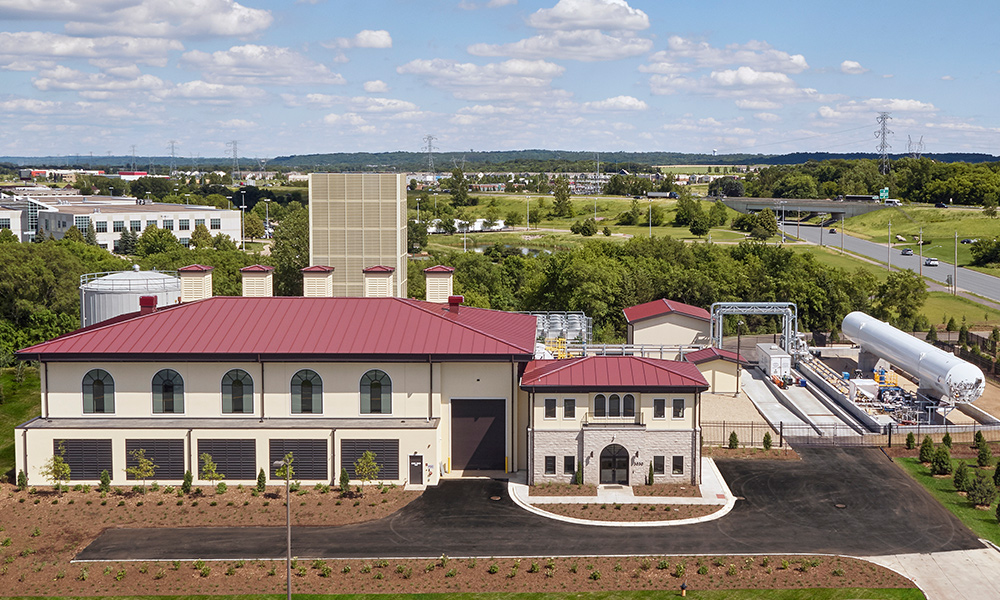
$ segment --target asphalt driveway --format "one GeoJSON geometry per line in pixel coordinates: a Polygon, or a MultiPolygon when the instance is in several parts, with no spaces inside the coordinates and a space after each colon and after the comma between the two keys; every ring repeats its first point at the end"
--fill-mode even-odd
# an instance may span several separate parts
{"type": "MultiPolygon", "coordinates": [[[[627,528],[592,527],[554,521],[522,511],[507,496],[505,482],[490,480],[449,481],[426,491],[421,497],[393,515],[379,521],[340,527],[293,527],[293,555],[302,558],[379,558],[456,556],[514,556],[781,553],[833,553],[869,556],[982,548],[976,536],[875,448],[817,448],[800,450],[803,461],[755,461],[721,460],[716,462],[734,494],[741,498],[730,514],[713,522],[673,527],[627,528]]],[[[162,560],[284,558],[285,528],[269,528],[152,528],[107,530],[77,556],[77,560],[162,560]]]]}

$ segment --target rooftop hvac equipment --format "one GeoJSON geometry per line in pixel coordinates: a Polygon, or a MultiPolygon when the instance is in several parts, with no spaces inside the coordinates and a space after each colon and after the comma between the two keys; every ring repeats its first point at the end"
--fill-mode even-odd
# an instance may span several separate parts
{"type": "Polygon", "coordinates": [[[842,326],[843,334],[866,351],[887,361],[917,378],[922,389],[931,390],[947,403],[971,403],[978,399],[985,390],[985,377],[978,367],[962,359],[897,329],[862,312],[852,312],[845,317],[842,326]]]}
{"type": "Polygon", "coordinates": [[[157,296],[157,306],[167,306],[179,302],[181,291],[180,281],[175,272],[151,271],[139,271],[137,264],[135,269],[130,271],[91,273],[80,277],[81,309],[81,327],[93,325],[119,315],[139,311],[139,296],[157,296]]]}

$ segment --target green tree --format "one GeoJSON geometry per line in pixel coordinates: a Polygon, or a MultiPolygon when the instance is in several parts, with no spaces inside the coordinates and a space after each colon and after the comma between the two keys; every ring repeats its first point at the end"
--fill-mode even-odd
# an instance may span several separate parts
{"type": "Polygon", "coordinates": [[[952,448],[952,438],[950,435],[950,433],[946,432],[942,438],[942,444],[950,449],[952,448]]]}
{"type": "Polygon", "coordinates": [[[193,475],[190,470],[186,470],[183,476],[181,487],[182,493],[186,494],[190,494],[191,492],[193,481],[193,475]]]}
{"type": "Polygon", "coordinates": [[[992,453],[989,445],[984,443],[979,447],[977,455],[977,465],[980,467],[987,467],[991,465],[992,461],[992,453]]]}
{"type": "Polygon", "coordinates": [[[154,475],[155,471],[158,467],[153,460],[145,456],[145,449],[140,448],[130,451],[129,453],[133,460],[134,464],[125,468],[125,472],[133,478],[142,480],[142,493],[145,494],[146,484],[146,480],[154,475]]]}
{"type": "Polygon", "coordinates": [[[199,459],[201,464],[200,475],[201,479],[211,482],[215,482],[225,478],[225,474],[217,472],[217,465],[209,453],[201,453],[199,459]]]}
{"type": "Polygon", "coordinates": [[[997,208],[998,202],[996,198],[992,197],[988,197],[983,200],[983,214],[992,219],[997,217],[997,208]]]}
{"type": "Polygon", "coordinates": [[[968,335],[969,331],[967,325],[963,322],[959,329],[958,338],[958,343],[962,345],[968,344],[968,335]]]}
{"type": "Polygon", "coordinates": [[[165,229],[161,229],[153,225],[149,225],[142,233],[139,238],[135,248],[135,254],[141,257],[145,257],[154,254],[164,253],[183,248],[177,239],[171,231],[165,229]]]}
{"type": "Polygon", "coordinates": [[[571,227],[571,232],[586,237],[590,237],[596,234],[598,230],[597,225],[593,218],[586,218],[583,222],[577,221],[571,227]]]}
{"type": "Polygon", "coordinates": [[[938,341],[938,336],[936,332],[936,326],[931,326],[927,333],[926,340],[927,342],[931,342],[938,341]]]}
{"type": "Polygon", "coordinates": [[[124,255],[131,255],[136,254],[137,244],[138,244],[139,234],[128,229],[126,229],[120,233],[118,242],[117,253],[124,255]]]}
{"type": "Polygon", "coordinates": [[[226,234],[222,233],[217,233],[212,239],[212,247],[218,251],[229,252],[234,252],[238,250],[238,246],[232,238],[226,234]]]}
{"type": "Polygon", "coordinates": [[[84,235],[75,225],[71,225],[66,231],[63,236],[63,240],[64,239],[76,242],[84,243],[85,239],[84,235]]]}
{"type": "Polygon", "coordinates": [[[765,451],[769,451],[772,446],[772,437],[769,431],[764,433],[763,440],[763,447],[765,451]]]}
{"type": "Polygon", "coordinates": [[[339,484],[341,495],[345,496],[350,493],[350,481],[349,474],[346,468],[342,467],[339,478],[339,484]]]}
{"type": "Polygon", "coordinates": [[[465,178],[462,169],[455,167],[452,172],[452,176],[448,184],[451,190],[451,201],[453,206],[460,207],[466,206],[470,204],[470,200],[468,192],[468,182],[465,178]]]}
{"type": "Polygon", "coordinates": [[[654,227],[658,227],[664,224],[665,220],[665,212],[662,206],[654,204],[649,208],[648,217],[648,223],[654,227]]]}
{"type": "Polygon", "coordinates": [[[19,241],[16,235],[9,229],[5,228],[0,229],[0,244],[18,243],[19,241]]]}
{"type": "Polygon", "coordinates": [[[935,450],[933,442],[929,436],[925,436],[922,441],[919,452],[919,459],[921,463],[930,463],[933,458],[935,450]]]}
{"type": "Polygon", "coordinates": [[[949,332],[953,332],[957,330],[958,326],[956,321],[954,317],[950,317],[947,322],[946,327],[945,325],[945,330],[949,332]]]}
{"type": "Polygon", "coordinates": [[[735,431],[732,431],[729,437],[728,442],[728,449],[734,449],[738,448],[739,442],[738,436],[735,431]]]}
{"type": "Polygon", "coordinates": [[[952,471],[952,466],[950,453],[947,447],[941,446],[936,449],[931,461],[930,470],[932,475],[949,475],[952,471]]]}
{"type": "Polygon", "coordinates": [[[427,245],[428,237],[426,222],[419,222],[414,219],[409,219],[407,227],[407,237],[408,249],[410,253],[417,253],[427,245]]]}
{"type": "Polygon", "coordinates": [[[99,475],[99,484],[98,488],[100,492],[106,493],[110,491],[111,477],[109,472],[107,469],[103,469],[99,475]]]}
{"type": "Polygon", "coordinates": [[[910,450],[914,449],[916,445],[914,432],[909,432],[906,437],[906,448],[910,450]]]}
{"type": "Polygon", "coordinates": [[[89,221],[87,230],[84,241],[89,245],[95,247],[99,245],[95,226],[93,221],[89,221]]]}
{"type": "Polygon", "coordinates": [[[275,479],[292,479],[294,476],[294,467],[292,466],[294,459],[293,453],[289,451],[283,458],[282,463],[275,471],[275,479]]]}
{"type": "Polygon", "coordinates": [[[506,227],[515,227],[519,226],[524,223],[523,215],[521,211],[517,210],[512,210],[506,214],[504,219],[504,223],[506,227]]]}
{"type": "Polygon", "coordinates": [[[724,203],[720,200],[716,200],[712,205],[709,212],[709,219],[711,226],[716,227],[724,226],[728,220],[728,210],[724,203]]]}
{"type": "Polygon", "coordinates": [[[190,243],[193,248],[200,249],[213,247],[213,238],[206,226],[200,222],[195,227],[190,239],[190,243]]]}
{"type": "Polygon", "coordinates": [[[64,442],[60,440],[57,446],[57,452],[44,463],[40,470],[42,477],[51,482],[61,496],[63,486],[70,481],[71,473],[70,465],[64,460],[65,452],[64,442]]]}
{"type": "Polygon", "coordinates": [[[276,295],[287,296],[302,296],[302,279],[300,270],[309,266],[309,231],[308,210],[301,208],[288,213],[275,230],[274,241],[271,251],[272,264],[275,268],[274,277],[276,295]]]}
{"type": "Polygon", "coordinates": [[[377,455],[370,451],[366,450],[361,457],[356,460],[354,464],[355,473],[363,485],[368,483],[376,478],[380,470],[380,466],[375,460],[377,455]]]}
{"type": "Polygon", "coordinates": [[[926,282],[911,270],[906,269],[890,273],[887,278],[879,287],[877,297],[874,302],[874,316],[888,321],[911,322],[926,300],[928,295],[926,282]]]}
{"type": "Polygon", "coordinates": [[[267,479],[265,471],[262,467],[258,474],[256,488],[255,488],[258,493],[264,493],[266,490],[267,479]]]}
{"type": "Polygon", "coordinates": [[[573,217],[573,208],[570,197],[569,180],[565,176],[561,176],[556,179],[554,187],[554,203],[552,212],[553,216],[560,217],[573,217]]]}
{"type": "Polygon", "coordinates": [[[691,234],[699,237],[707,235],[711,229],[708,218],[705,216],[701,215],[692,220],[689,226],[689,230],[691,234]]]}
{"type": "Polygon", "coordinates": [[[638,200],[633,199],[631,203],[629,211],[621,214],[618,218],[618,224],[625,225],[638,225],[641,219],[642,211],[638,200]]]}
{"type": "Polygon", "coordinates": [[[252,212],[245,215],[244,220],[244,225],[245,235],[251,240],[264,238],[265,234],[265,230],[263,220],[252,212]]]}
{"type": "Polygon", "coordinates": [[[964,460],[959,462],[958,466],[955,468],[953,476],[953,485],[957,491],[968,491],[968,485],[970,482],[970,471],[966,462],[964,460]]]}
{"type": "Polygon", "coordinates": [[[980,472],[975,474],[974,478],[968,483],[967,496],[968,500],[975,506],[982,506],[987,507],[991,505],[995,499],[997,494],[997,488],[990,478],[980,472]]]}

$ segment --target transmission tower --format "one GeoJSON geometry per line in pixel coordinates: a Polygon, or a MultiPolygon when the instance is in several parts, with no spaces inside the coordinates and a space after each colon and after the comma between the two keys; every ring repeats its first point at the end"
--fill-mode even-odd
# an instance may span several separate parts
{"type": "Polygon", "coordinates": [[[437,139],[435,136],[429,134],[423,137],[425,144],[424,149],[427,155],[427,168],[430,173],[434,173],[434,169],[433,150],[438,149],[433,146],[433,141],[437,139]]]}
{"type": "Polygon", "coordinates": [[[232,181],[232,185],[237,185],[242,178],[240,172],[238,153],[238,140],[232,140],[231,142],[227,142],[227,147],[231,147],[233,160],[232,181]]]}
{"type": "Polygon", "coordinates": [[[922,135],[916,143],[908,136],[907,151],[911,158],[920,159],[924,150],[924,145],[922,135]]]}
{"type": "Polygon", "coordinates": [[[880,157],[879,167],[881,174],[888,175],[890,170],[889,151],[892,148],[888,141],[888,136],[894,133],[888,127],[888,121],[892,119],[888,112],[880,112],[876,120],[880,124],[880,129],[874,132],[875,137],[880,140],[877,147],[880,157]]]}
{"type": "Polygon", "coordinates": [[[137,170],[136,157],[136,145],[130,145],[131,155],[131,169],[133,172],[137,170]]]}
{"type": "Polygon", "coordinates": [[[176,140],[171,140],[168,142],[168,146],[170,153],[169,175],[173,176],[176,168],[175,163],[175,153],[177,142],[176,140]]]}

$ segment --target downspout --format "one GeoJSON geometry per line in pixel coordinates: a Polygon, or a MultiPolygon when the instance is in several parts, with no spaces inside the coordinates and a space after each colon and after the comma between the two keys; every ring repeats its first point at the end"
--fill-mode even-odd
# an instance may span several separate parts
{"type": "Polygon", "coordinates": [[[192,439],[192,432],[193,430],[189,428],[186,435],[187,441],[187,445],[186,460],[188,464],[188,470],[195,474],[196,469],[193,468],[194,466],[191,461],[192,457],[193,444],[192,439]]]}
{"type": "Polygon", "coordinates": [[[701,479],[701,447],[700,412],[701,392],[696,392],[694,405],[695,409],[694,411],[693,444],[692,462],[695,462],[693,472],[694,480],[691,485],[700,485],[701,479]],[[694,457],[698,457],[698,460],[694,460],[694,457]]]}
{"type": "Polygon", "coordinates": [[[24,472],[27,479],[28,474],[30,471],[28,460],[28,450],[27,433],[27,429],[22,429],[22,436],[23,448],[24,472]]]}
{"type": "Polygon", "coordinates": [[[49,370],[47,364],[40,360],[40,364],[44,371],[45,392],[43,396],[43,406],[44,418],[48,419],[50,418],[49,405],[49,370]]]}
{"type": "Polygon", "coordinates": [[[534,388],[531,389],[529,403],[529,442],[530,450],[527,457],[527,477],[528,485],[533,485],[534,481],[534,431],[533,427],[534,423],[534,411],[535,393],[534,388]]]}
{"type": "Polygon", "coordinates": [[[429,422],[433,412],[433,385],[434,381],[433,376],[433,364],[431,355],[428,355],[429,375],[428,411],[425,422],[429,422]]]}
{"type": "Polygon", "coordinates": [[[258,354],[257,360],[260,365],[260,378],[261,382],[260,389],[260,422],[263,423],[265,416],[265,385],[264,366],[260,354],[258,354]]]}
{"type": "Polygon", "coordinates": [[[510,446],[511,451],[510,455],[511,459],[508,468],[508,472],[516,472],[517,430],[516,426],[517,406],[517,365],[511,356],[511,409],[510,424],[509,428],[511,441],[510,446]]]}

